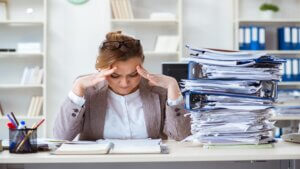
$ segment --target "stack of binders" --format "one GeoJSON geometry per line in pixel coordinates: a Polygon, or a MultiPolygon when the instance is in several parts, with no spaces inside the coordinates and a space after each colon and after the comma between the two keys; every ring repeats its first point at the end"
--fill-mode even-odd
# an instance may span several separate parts
{"type": "Polygon", "coordinates": [[[254,54],[243,52],[210,49],[194,48],[187,46],[190,52],[189,62],[188,79],[181,82],[185,96],[185,107],[189,110],[191,118],[191,135],[185,140],[192,141],[198,140],[205,145],[209,145],[213,146],[220,145],[248,145],[264,145],[273,141],[273,137],[269,136],[274,126],[267,120],[270,118],[273,107],[273,103],[277,97],[277,82],[281,80],[280,67],[284,60],[263,53],[259,54],[254,54]]]}

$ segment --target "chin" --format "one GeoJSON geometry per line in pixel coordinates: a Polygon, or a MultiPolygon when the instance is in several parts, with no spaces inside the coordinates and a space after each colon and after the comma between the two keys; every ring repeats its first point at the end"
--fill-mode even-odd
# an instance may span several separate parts
{"type": "Polygon", "coordinates": [[[131,93],[132,90],[124,89],[120,89],[116,91],[121,95],[126,95],[130,93],[131,93]]]}

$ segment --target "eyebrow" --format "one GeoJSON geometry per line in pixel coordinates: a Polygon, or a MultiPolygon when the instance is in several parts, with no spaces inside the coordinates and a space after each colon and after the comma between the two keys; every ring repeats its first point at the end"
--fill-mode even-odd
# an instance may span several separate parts
{"type": "MultiPolygon", "coordinates": [[[[137,70],[129,74],[126,75],[132,75],[138,72],[137,71],[137,70]]],[[[122,76],[116,73],[113,73],[115,75],[120,76],[122,76]]]]}

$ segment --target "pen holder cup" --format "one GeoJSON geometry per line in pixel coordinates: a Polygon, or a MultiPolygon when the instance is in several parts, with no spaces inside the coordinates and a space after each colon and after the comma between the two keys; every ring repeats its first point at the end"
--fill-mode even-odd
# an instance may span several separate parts
{"type": "Polygon", "coordinates": [[[12,153],[21,153],[19,154],[28,153],[35,153],[38,151],[37,142],[37,129],[33,129],[28,128],[24,129],[9,129],[9,152],[12,153]]]}

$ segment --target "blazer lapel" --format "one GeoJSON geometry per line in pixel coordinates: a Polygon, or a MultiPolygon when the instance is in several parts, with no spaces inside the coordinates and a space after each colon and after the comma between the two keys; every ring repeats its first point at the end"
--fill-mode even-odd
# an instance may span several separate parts
{"type": "Polygon", "coordinates": [[[108,86],[106,83],[99,89],[94,89],[97,91],[96,94],[91,97],[91,103],[90,101],[92,113],[91,111],[90,114],[90,119],[91,125],[90,123],[92,135],[96,137],[95,139],[101,139],[103,138],[103,134],[105,121],[106,112],[107,104],[107,94],[108,86]]]}
{"type": "Polygon", "coordinates": [[[160,133],[161,119],[161,113],[160,102],[158,94],[151,92],[151,89],[147,83],[148,82],[144,79],[142,79],[140,85],[140,93],[143,105],[143,108],[146,126],[147,127],[148,137],[154,138],[158,138],[160,133]]]}

